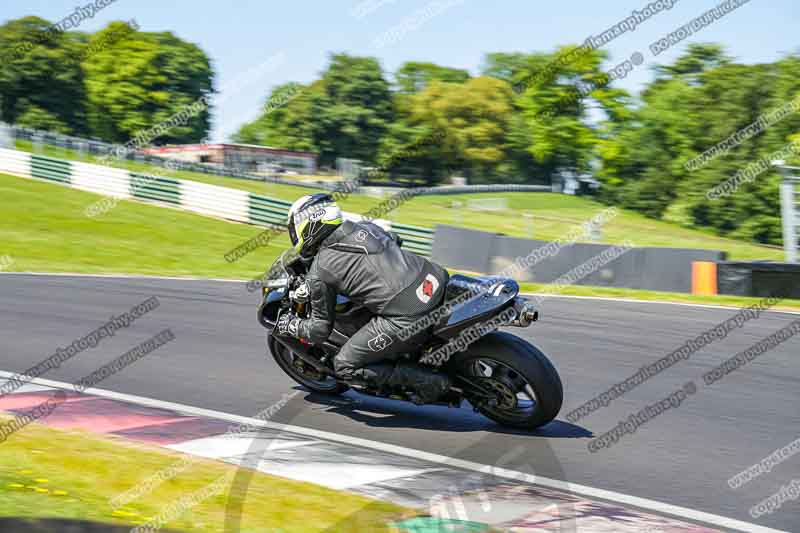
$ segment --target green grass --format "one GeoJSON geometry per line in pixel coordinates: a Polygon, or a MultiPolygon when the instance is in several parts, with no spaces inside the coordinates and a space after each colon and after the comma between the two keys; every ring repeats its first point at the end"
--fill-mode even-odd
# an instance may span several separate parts
{"type": "Polygon", "coordinates": [[[235,278],[250,278],[264,271],[279,253],[289,246],[288,237],[282,236],[234,263],[225,262],[224,254],[261,231],[258,227],[227,222],[169,208],[122,200],[113,210],[94,218],[84,216],[85,208],[103,196],[34,180],[0,175],[0,256],[10,255],[14,261],[7,270],[22,271],[91,273],[130,273],[166,276],[193,276],[235,278]]]}
{"type": "MultiPolygon", "coordinates": [[[[491,212],[458,209],[451,206],[455,200],[465,203],[477,195],[432,196],[420,197],[404,205],[391,214],[391,219],[412,224],[432,226],[438,223],[455,225],[520,237],[530,237],[526,219],[522,217],[523,212],[533,215],[533,238],[541,240],[553,240],[564,237],[569,230],[580,225],[607,207],[590,199],[550,193],[509,193],[480,195],[484,197],[506,197],[509,209],[491,212]]],[[[720,237],[669,223],[650,219],[631,211],[619,210],[619,214],[604,226],[602,242],[615,244],[629,239],[637,246],[647,246],[681,248],[700,248],[727,251],[732,259],[744,260],[759,259],[783,260],[783,250],[720,237]]]]}
{"type": "MultiPolygon", "coordinates": [[[[401,223],[433,228],[437,224],[448,224],[518,237],[530,237],[529,223],[522,213],[532,214],[533,239],[552,240],[563,237],[570,229],[583,223],[607,206],[586,198],[550,193],[487,193],[478,195],[425,196],[414,198],[383,217],[401,223]],[[505,198],[509,208],[498,211],[484,211],[453,207],[455,201],[464,204],[476,198],[505,198]]],[[[628,238],[637,246],[646,246],[713,249],[727,252],[731,260],[784,260],[782,249],[717,236],[708,231],[685,228],[673,223],[649,219],[637,213],[621,210],[620,214],[604,227],[602,243],[617,244],[628,238]]],[[[316,190],[311,188],[267,183],[188,172],[166,172],[174,177],[245,190],[289,201],[316,190]]],[[[339,203],[345,210],[357,213],[366,213],[382,199],[363,195],[351,195],[339,203]]],[[[69,159],[78,158],[77,154],[69,150],[43,146],[44,155],[69,159]]],[[[116,162],[119,166],[143,172],[152,171],[153,167],[133,162],[116,162]]],[[[17,141],[18,148],[30,151],[32,147],[29,142],[17,141]]]]}
{"type": "MultiPolygon", "coordinates": [[[[4,215],[0,220],[0,257],[8,255],[14,260],[5,270],[14,271],[145,274],[159,276],[195,276],[234,279],[250,279],[263,273],[265,269],[289,244],[287,236],[282,236],[234,263],[224,261],[224,254],[260,232],[260,228],[227,222],[169,208],[129,201],[120,201],[116,208],[96,218],[85,218],[84,209],[102,196],[57,185],[0,174],[0,205],[4,215]]],[[[563,294],[668,300],[725,305],[750,305],[755,299],[722,296],[702,297],[681,294],[575,286],[566,288],[563,294]]],[[[542,286],[523,282],[524,290],[533,291],[542,286]]],[[[800,302],[785,303],[785,308],[800,309],[800,302]]]]}
{"type": "MultiPolygon", "coordinates": [[[[233,474],[238,467],[221,462],[199,459],[175,476],[120,509],[113,509],[109,501],[152,475],[179,463],[181,454],[120,439],[72,431],[63,431],[32,424],[12,435],[0,445],[0,517],[77,519],[131,525],[144,524],[165,512],[166,507],[195,493],[206,494],[204,489],[227,474],[233,474]]],[[[246,491],[232,487],[231,481],[220,485],[223,490],[167,522],[165,527],[185,531],[222,531],[229,499],[242,502],[241,532],[285,531],[300,532],[324,531],[334,527],[341,532],[366,532],[389,531],[388,523],[415,515],[415,511],[395,505],[329,489],[309,483],[299,482],[254,472],[246,491]]]]}

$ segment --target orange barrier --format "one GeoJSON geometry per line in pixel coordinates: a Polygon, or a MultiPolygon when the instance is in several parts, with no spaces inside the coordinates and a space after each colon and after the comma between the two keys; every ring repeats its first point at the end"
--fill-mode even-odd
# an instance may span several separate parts
{"type": "Polygon", "coordinates": [[[695,261],[692,264],[692,294],[703,295],[714,295],[718,294],[717,281],[717,265],[715,262],[695,261]]]}

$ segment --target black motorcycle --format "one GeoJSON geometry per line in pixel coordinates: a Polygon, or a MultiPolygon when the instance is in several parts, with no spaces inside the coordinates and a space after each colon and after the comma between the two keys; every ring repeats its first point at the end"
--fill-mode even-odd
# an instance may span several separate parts
{"type": "MultiPolygon", "coordinates": [[[[563,389],[558,373],[546,355],[529,342],[506,332],[491,331],[500,325],[526,327],[538,320],[538,313],[525,298],[518,296],[519,286],[513,279],[452,275],[446,288],[444,302],[417,325],[429,334],[417,351],[402,355],[417,364],[448,374],[453,384],[450,391],[436,403],[458,408],[466,399],[474,410],[503,425],[527,429],[539,428],[556,417],[562,405],[563,389]]],[[[278,334],[274,327],[282,313],[292,311],[302,317],[308,316],[310,306],[304,283],[307,265],[291,248],[283,253],[266,273],[262,287],[262,299],[258,312],[259,322],[269,331],[267,343],[273,357],[282,370],[304,387],[319,393],[340,394],[352,387],[337,377],[333,368],[333,359],[347,340],[373,317],[370,311],[341,295],[337,297],[334,331],[323,345],[313,345],[278,334]]],[[[414,390],[388,387],[376,388],[352,385],[359,393],[409,401],[415,400],[414,390]]]]}

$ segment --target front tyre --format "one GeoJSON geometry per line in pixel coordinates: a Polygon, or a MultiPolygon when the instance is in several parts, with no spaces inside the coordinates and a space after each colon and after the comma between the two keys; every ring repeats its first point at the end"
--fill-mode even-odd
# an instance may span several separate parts
{"type": "Polygon", "coordinates": [[[511,334],[503,332],[493,332],[473,343],[466,351],[455,354],[447,365],[453,375],[462,376],[491,392],[494,398],[490,401],[467,398],[479,412],[502,425],[531,430],[547,424],[557,416],[563,401],[563,387],[557,371],[545,354],[535,346],[511,334]]]}
{"type": "Polygon", "coordinates": [[[269,350],[279,367],[290,377],[299,384],[312,391],[325,394],[340,394],[350,389],[346,384],[339,382],[332,378],[321,374],[298,358],[290,349],[275,340],[272,335],[268,335],[267,343],[269,350]]]}

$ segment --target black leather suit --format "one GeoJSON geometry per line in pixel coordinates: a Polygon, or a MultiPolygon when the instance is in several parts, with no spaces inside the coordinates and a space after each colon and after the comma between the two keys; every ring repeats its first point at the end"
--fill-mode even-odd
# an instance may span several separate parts
{"type": "Polygon", "coordinates": [[[298,324],[298,336],[316,344],[326,341],[333,328],[337,293],[369,309],[375,316],[349,339],[334,360],[334,366],[338,376],[347,379],[355,377],[380,384],[391,374],[394,365],[376,364],[412,349],[425,331],[404,340],[398,333],[438,306],[442,301],[449,275],[442,267],[422,257],[402,249],[392,236],[374,223],[345,221],[322,244],[311,265],[306,280],[310,291],[311,316],[298,324]]]}

